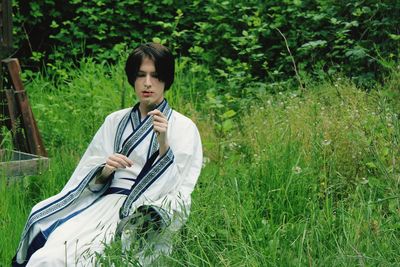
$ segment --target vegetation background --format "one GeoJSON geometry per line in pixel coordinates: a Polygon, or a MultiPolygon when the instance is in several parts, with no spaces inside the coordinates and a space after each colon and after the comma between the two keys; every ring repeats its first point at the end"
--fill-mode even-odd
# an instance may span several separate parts
{"type": "MultiPolygon", "coordinates": [[[[174,108],[192,118],[198,124],[202,137],[205,155],[203,171],[193,196],[192,214],[186,228],[174,239],[175,252],[163,260],[167,266],[398,266],[400,262],[399,138],[400,82],[399,52],[400,32],[400,5],[399,1],[251,1],[159,1],[78,1],[13,1],[15,49],[13,54],[21,59],[24,70],[23,75],[34,113],[51,160],[50,169],[37,176],[23,178],[20,182],[8,186],[6,176],[0,180],[0,266],[7,266],[15,251],[27,215],[33,204],[58,192],[65,184],[95,132],[109,112],[134,104],[134,96],[124,77],[123,64],[128,52],[140,42],[155,41],[171,47],[178,59],[176,82],[166,97],[174,108]]],[[[123,259],[117,244],[108,249],[102,260],[107,265],[124,266],[123,259]]],[[[5,137],[0,146],[11,148],[10,134],[2,128],[5,137]]]]}

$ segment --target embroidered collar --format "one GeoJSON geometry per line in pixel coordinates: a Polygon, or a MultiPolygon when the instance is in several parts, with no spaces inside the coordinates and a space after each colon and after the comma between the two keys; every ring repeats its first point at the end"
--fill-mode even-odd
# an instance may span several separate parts
{"type": "MultiPolygon", "coordinates": [[[[124,154],[122,155],[128,156],[140,143],[149,133],[151,133],[153,128],[152,123],[151,116],[145,117],[143,121],[140,121],[139,103],[138,103],[125,115],[121,121],[118,126],[114,144],[114,149],[115,153],[124,154]],[[133,125],[133,130],[131,134],[123,141],[122,138],[124,132],[129,122],[133,125]]],[[[169,106],[165,98],[155,109],[159,109],[169,120],[172,110],[169,106]]],[[[156,151],[158,150],[158,143],[153,132],[149,149],[147,159],[156,151]]]]}

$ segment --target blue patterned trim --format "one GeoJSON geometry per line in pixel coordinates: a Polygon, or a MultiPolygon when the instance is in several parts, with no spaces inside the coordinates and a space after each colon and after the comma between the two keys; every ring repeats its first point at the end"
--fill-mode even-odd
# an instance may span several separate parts
{"type": "Polygon", "coordinates": [[[49,204],[35,212],[28,218],[25,228],[22,235],[21,242],[23,240],[33,224],[42,219],[49,216],[71,204],[82,192],[90,181],[103,166],[103,164],[92,169],[80,183],[79,185],[69,192],[64,196],[57,200],[49,204]]]}
{"type": "MultiPolygon", "coordinates": [[[[159,144],[155,133],[153,133],[151,139],[150,146],[148,151],[147,158],[148,160],[159,148],[159,144]]],[[[168,106],[166,106],[163,112],[166,117],[169,122],[172,113],[172,109],[168,106]]]]}
{"type": "Polygon", "coordinates": [[[147,188],[157,180],[174,161],[174,156],[172,150],[169,148],[167,152],[150,168],[150,170],[145,173],[140,178],[138,175],[138,180],[133,186],[129,195],[122,206],[120,212],[120,217],[122,218],[128,216],[131,205],[138,199],[147,188]]]}
{"type": "Polygon", "coordinates": [[[141,126],[128,137],[125,141],[120,152],[120,154],[127,156],[132,152],[135,147],[139,145],[142,140],[151,132],[151,129],[152,123],[148,116],[141,126]]]}
{"type": "MultiPolygon", "coordinates": [[[[144,119],[141,123],[135,120],[140,120],[140,114],[139,109],[137,104],[134,109],[130,116],[132,120],[134,120],[134,124],[139,123],[139,124],[127,138],[123,143],[119,153],[129,157],[130,154],[153,129],[153,125],[152,121],[149,116],[144,119]]],[[[168,102],[164,99],[156,108],[165,114],[167,118],[170,118],[173,110],[169,107],[168,102]]],[[[151,144],[150,147],[149,152],[147,156],[148,159],[154,152],[158,150],[158,143],[157,139],[152,136],[151,144]]],[[[127,127],[119,123],[117,132],[123,132],[121,129],[125,129],[127,127]]],[[[120,135],[122,139],[122,133],[120,135]]]]}
{"type": "Polygon", "coordinates": [[[92,204],[77,211],[73,213],[72,213],[65,217],[60,219],[55,222],[49,227],[43,231],[42,232],[46,239],[48,239],[48,238],[53,231],[58,227],[64,223],[82,212],[90,207],[93,203],[92,204]]]}
{"type": "Polygon", "coordinates": [[[132,110],[124,115],[124,116],[120,122],[117,127],[117,130],[114,141],[114,151],[118,151],[121,144],[122,136],[127,126],[129,120],[131,116],[129,115],[133,112],[134,108],[132,108],[132,110]]]}
{"type": "Polygon", "coordinates": [[[159,215],[163,222],[164,227],[170,226],[171,222],[170,216],[167,211],[157,206],[151,205],[151,206],[154,210],[159,215]]]}
{"type": "Polygon", "coordinates": [[[138,106],[137,107],[134,112],[131,113],[132,127],[132,129],[137,129],[140,125],[141,120],[139,108],[138,109],[139,103],[134,107],[138,106]]]}
{"type": "Polygon", "coordinates": [[[147,161],[159,148],[159,146],[158,141],[156,137],[156,133],[154,132],[153,132],[150,143],[149,149],[147,155],[147,161]]]}

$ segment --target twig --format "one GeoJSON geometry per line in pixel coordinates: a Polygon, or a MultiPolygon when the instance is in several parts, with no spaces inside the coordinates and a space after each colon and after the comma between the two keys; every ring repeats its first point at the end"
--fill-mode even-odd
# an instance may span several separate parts
{"type": "Polygon", "coordinates": [[[287,40],[283,33],[277,28],[275,28],[283,38],[284,39],[287,50],[291,58],[295,73],[297,79],[299,83],[300,87],[302,91],[305,91],[305,87],[304,89],[303,84],[297,69],[296,63],[294,58],[289,47],[287,40]]]}
{"type": "Polygon", "coordinates": [[[32,46],[30,41],[29,36],[25,27],[24,23],[23,22],[22,27],[26,37],[26,39],[28,43],[28,45],[30,49],[31,54],[33,54],[33,51],[32,46]]]}
{"type": "Polygon", "coordinates": [[[363,254],[350,244],[350,247],[354,250],[357,255],[356,257],[359,259],[359,264],[361,267],[365,267],[364,256],[363,254]]]}

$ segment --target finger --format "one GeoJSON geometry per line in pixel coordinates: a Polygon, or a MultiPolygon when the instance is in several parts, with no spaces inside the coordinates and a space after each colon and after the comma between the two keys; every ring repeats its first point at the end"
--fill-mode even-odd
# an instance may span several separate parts
{"type": "Polygon", "coordinates": [[[164,134],[168,131],[167,130],[165,127],[154,126],[154,130],[157,134],[158,135],[162,133],[163,134],[164,134]]]}
{"type": "Polygon", "coordinates": [[[157,116],[154,116],[153,118],[153,122],[157,122],[168,123],[168,120],[166,118],[157,116]]]}
{"type": "Polygon", "coordinates": [[[165,128],[169,127],[168,126],[168,124],[164,122],[155,122],[157,121],[153,122],[153,126],[155,126],[165,128]]]}
{"type": "Polygon", "coordinates": [[[153,120],[162,120],[167,121],[167,118],[161,111],[155,112],[152,111],[152,112],[147,113],[153,117],[153,120]]]}
{"type": "Polygon", "coordinates": [[[125,168],[129,166],[129,164],[124,161],[124,160],[114,155],[113,155],[109,157],[106,163],[116,168],[125,168]]]}
{"type": "Polygon", "coordinates": [[[157,122],[153,122],[153,127],[154,129],[159,131],[160,130],[164,132],[166,132],[168,128],[168,124],[164,123],[157,122]]]}
{"type": "Polygon", "coordinates": [[[110,156],[109,159],[111,159],[115,161],[122,162],[127,162],[132,161],[124,155],[120,154],[114,154],[110,156]]]}
{"type": "Polygon", "coordinates": [[[149,112],[148,111],[148,115],[159,115],[160,116],[164,114],[160,111],[161,110],[155,109],[153,110],[149,112]]]}
{"type": "Polygon", "coordinates": [[[106,162],[106,164],[114,168],[115,169],[120,168],[124,168],[126,167],[117,160],[109,159],[106,162]]]}
{"type": "Polygon", "coordinates": [[[108,168],[114,170],[118,168],[119,168],[123,167],[117,162],[111,160],[107,160],[106,162],[106,166],[110,167],[108,168]]]}
{"type": "Polygon", "coordinates": [[[133,161],[124,155],[120,154],[115,154],[113,155],[120,159],[124,161],[127,165],[127,166],[131,167],[133,165],[133,161]]]}

